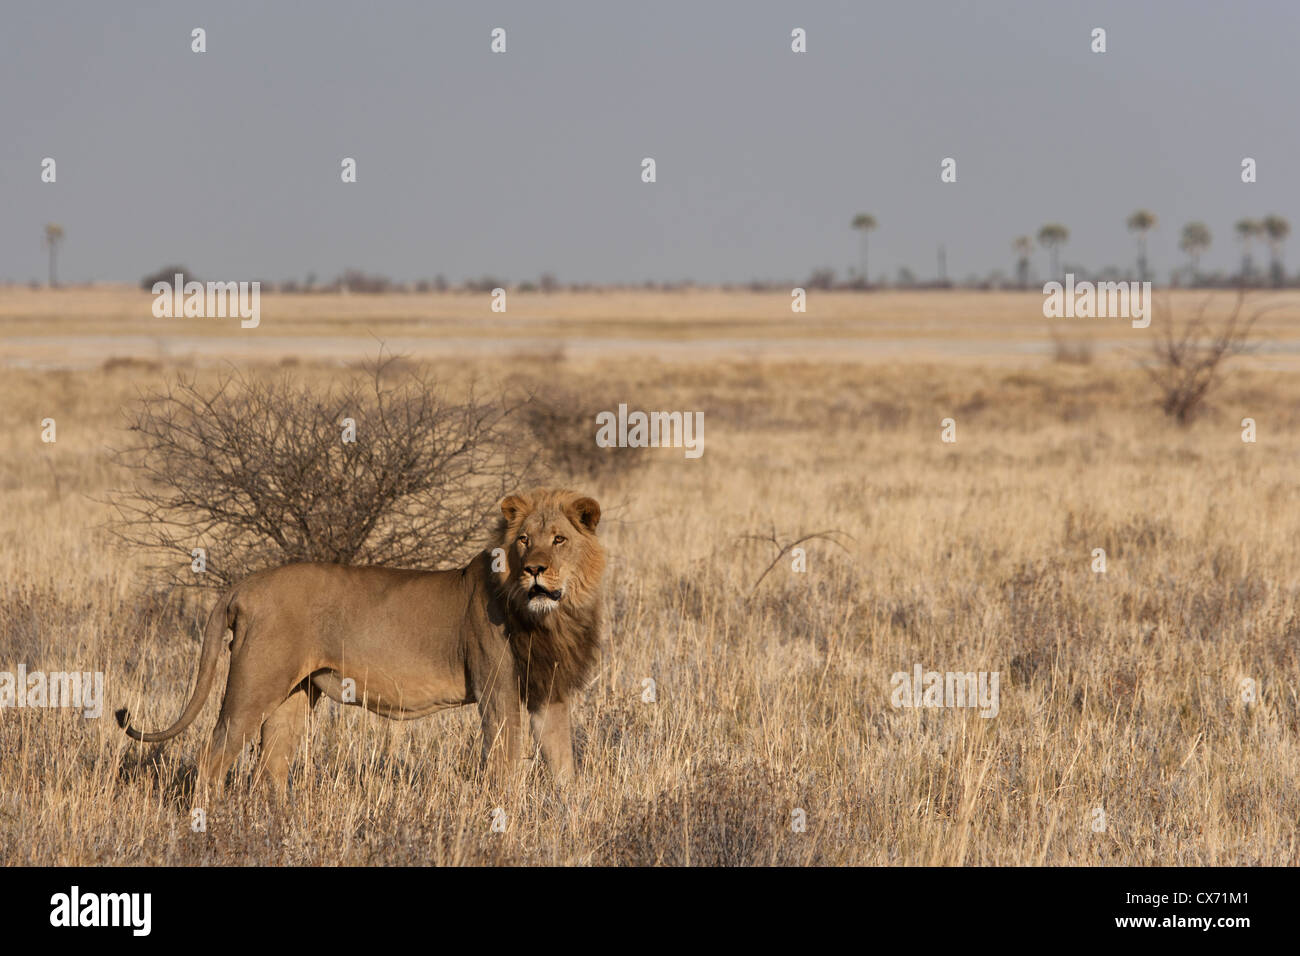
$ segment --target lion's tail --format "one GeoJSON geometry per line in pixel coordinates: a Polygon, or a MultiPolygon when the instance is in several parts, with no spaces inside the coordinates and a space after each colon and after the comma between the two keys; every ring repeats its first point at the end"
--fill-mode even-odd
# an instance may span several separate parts
{"type": "Polygon", "coordinates": [[[206,624],[199,668],[193,693],[183,713],[171,727],[164,731],[149,733],[143,732],[129,725],[129,715],[127,709],[119,709],[115,715],[118,723],[132,739],[148,743],[165,741],[183,732],[198,716],[211,690],[226,629],[231,625],[233,592],[226,592],[211,611],[206,624]]]}

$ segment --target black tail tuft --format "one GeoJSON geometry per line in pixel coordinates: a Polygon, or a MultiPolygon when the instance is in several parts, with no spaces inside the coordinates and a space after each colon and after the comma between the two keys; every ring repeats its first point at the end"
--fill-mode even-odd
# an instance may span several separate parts
{"type": "Polygon", "coordinates": [[[126,707],[115,711],[115,717],[118,724],[121,728],[126,729],[129,721],[129,716],[126,707]]]}

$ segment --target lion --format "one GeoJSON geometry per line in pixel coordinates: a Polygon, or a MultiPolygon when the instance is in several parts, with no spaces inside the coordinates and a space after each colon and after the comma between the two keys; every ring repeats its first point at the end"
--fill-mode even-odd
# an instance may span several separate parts
{"type": "Polygon", "coordinates": [[[320,695],[400,721],[477,702],[481,719],[484,764],[497,780],[522,758],[521,714],[525,709],[545,765],[560,784],[574,776],[569,703],[584,685],[599,648],[604,553],[595,533],[602,512],[595,499],[569,490],[541,488],[503,498],[492,544],[459,570],[410,570],[298,562],[251,575],[225,592],[208,617],[194,690],[179,719],[167,730],[147,734],[131,726],[125,708],[116,712],[118,722],[135,741],[160,742],[180,734],[195,720],[210,692],[227,629],[231,630],[229,674],[217,724],[199,757],[199,784],[219,788],[235,760],[260,727],[260,747],[255,780],[267,778],[280,793],[287,788],[290,764],[320,695]]]}

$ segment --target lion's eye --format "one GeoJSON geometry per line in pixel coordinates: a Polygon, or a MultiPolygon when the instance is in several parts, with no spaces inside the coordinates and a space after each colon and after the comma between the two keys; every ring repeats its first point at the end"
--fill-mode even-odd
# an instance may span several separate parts
{"type": "Polygon", "coordinates": [[[566,539],[562,536],[557,535],[554,539],[554,544],[558,545],[564,543],[566,539]]]}
{"type": "Polygon", "coordinates": [[[527,547],[528,541],[528,536],[525,534],[521,534],[518,539],[519,543],[527,547]]]}

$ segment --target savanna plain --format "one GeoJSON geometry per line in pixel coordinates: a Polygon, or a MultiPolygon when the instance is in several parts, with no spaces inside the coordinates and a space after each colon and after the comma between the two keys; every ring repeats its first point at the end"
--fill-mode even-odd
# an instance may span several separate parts
{"type": "Polygon", "coordinates": [[[1043,319],[1041,294],[958,292],[810,293],[808,314],[791,314],[787,295],[722,290],[511,294],[507,314],[491,314],[487,295],[264,295],[258,329],[227,319],[153,319],[147,292],[106,287],[45,291],[0,288],[0,671],[104,671],[106,700],[99,720],[61,709],[0,709],[0,861],[6,864],[1101,865],[1299,864],[1300,804],[1300,506],[1300,294],[1250,294],[1247,303],[1274,307],[1253,329],[1258,348],[1225,363],[1223,379],[1190,425],[1168,418],[1141,363],[1160,328],[1208,302],[1209,316],[1226,313],[1232,295],[1177,291],[1158,304],[1150,330],[1116,319],[1043,319]],[[171,724],[189,695],[211,591],[168,587],[108,531],[108,494],[128,481],[110,450],[130,444],[128,414],[141,395],[186,374],[211,382],[227,372],[319,384],[348,378],[381,345],[426,368],[449,389],[519,387],[581,413],[537,431],[534,442],[572,450],[549,458],[552,479],[599,499],[606,552],[604,653],[576,710],[578,779],[561,793],[538,760],[519,792],[495,793],[479,776],[478,718],[471,707],[401,724],[322,701],[284,799],[246,783],[252,753],[237,764],[235,784],[194,833],[187,787],[197,749],[214,724],[219,693],[188,733],[158,748],[130,742],[111,719],[120,706],[151,730],[171,724]],[[595,449],[595,414],[618,408],[704,412],[703,456],[689,460],[680,449],[595,449]],[[969,709],[892,707],[891,675],[927,670],[1000,673],[997,717],[969,709]],[[57,441],[41,442],[44,418],[57,420],[57,441]],[[1255,420],[1257,441],[1243,442],[1243,418],[1255,420]],[[941,441],[943,419],[953,419],[956,442],[941,441]]]}

